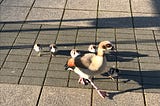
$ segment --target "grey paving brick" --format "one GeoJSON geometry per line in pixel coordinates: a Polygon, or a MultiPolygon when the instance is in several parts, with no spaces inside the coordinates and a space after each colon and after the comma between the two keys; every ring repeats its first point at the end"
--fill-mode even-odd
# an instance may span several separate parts
{"type": "Polygon", "coordinates": [[[69,72],[67,71],[48,71],[47,76],[47,77],[56,78],[63,78],[67,79],[69,75],[69,72]]]}
{"type": "MultiPolygon", "coordinates": [[[[10,54],[17,55],[17,54],[20,55],[24,55],[28,56],[31,50],[30,45],[27,44],[26,46],[30,47],[29,48],[23,49],[12,49],[10,52],[10,54]]],[[[19,46],[14,45],[13,47],[16,48],[20,48],[24,46],[25,45],[19,46]]]]}
{"type": "Polygon", "coordinates": [[[35,40],[36,39],[28,39],[22,38],[24,39],[16,39],[15,45],[16,44],[33,44],[35,40]]]}
{"type": "Polygon", "coordinates": [[[67,83],[68,79],[60,79],[50,78],[46,78],[45,83],[44,85],[49,86],[62,87],[66,87],[67,85],[67,83]]]}
{"type": "Polygon", "coordinates": [[[156,84],[158,85],[150,84],[143,84],[144,88],[144,90],[145,94],[150,93],[158,93],[156,94],[160,93],[160,88],[159,90],[160,86],[160,85],[156,84]]]}
{"type": "Polygon", "coordinates": [[[25,17],[26,17],[27,13],[29,10],[29,8],[15,7],[5,7],[1,6],[1,15],[2,13],[1,17],[1,21],[4,22],[6,21],[9,22],[24,21],[25,17]]]}
{"type": "Polygon", "coordinates": [[[97,81],[95,80],[94,82],[97,87],[102,90],[117,90],[117,86],[115,82],[113,81],[114,82],[110,81],[97,81]]]}
{"type": "Polygon", "coordinates": [[[158,30],[159,28],[160,22],[159,24],[160,20],[160,17],[155,14],[149,14],[137,13],[133,13],[134,23],[135,28],[137,29],[141,28],[139,29],[143,29],[147,30],[145,29],[152,30],[158,30]]]}
{"type": "Polygon", "coordinates": [[[131,2],[132,4],[132,11],[135,12],[148,13],[157,13],[159,12],[155,10],[157,9],[158,11],[159,9],[156,5],[160,3],[158,0],[153,1],[151,0],[143,1],[145,0],[137,1],[139,0],[135,0],[131,2]],[[143,4],[143,6],[140,5],[143,4]],[[154,5],[156,6],[153,6],[154,5]]]}
{"type": "Polygon", "coordinates": [[[97,0],[84,0],[86,1],[80,0],[75,1],[73,0],[68,0],[66,8],[69,9],[77,9],[90,10],[97,10],[97,0]]]}
{"type": "Polygon", "coordinates": [[[138,69],[139,67],[137,62],[120,62],[119,65],[120,68],[131,68],[138,69]]]}
{"type": "Polygon", "coordinates": [[[73,10],[66,10],[62,21],[62,25],[66,25],[77,26],[84,26],[91,27],[95,27],[96,23],[95,20],[96,22],[96,11],[87,11],[73,10]]]}
{"type": "Polygon", "coordinates": [[[137,84],[133,83],[118,83],[118,86],[119,90],[124,91],[137,92],[141,92],[142,90],[142,84],[141,86],[138,82],[137,84]]]}
{"type": "Polygon", "coordinates": [[[6,68],[2,68],[0,72],[0,75],[7,76],[20,76],[22,71],[24,71],[22,69],[18,69],[6,68]]]}
{"type": "Polygon", "coordinates": [[[158,57],[158,53],[156,49],[156,51],[154,50],[140,50],[138,51],[141,55],[142,54],[150,56],[158,57]]]}
{"type": "Polygon", "coordinates": [[[31,32],[31,33],[26,32],[22,32],[18,35],[18,39],[35,39],[37,35],[38,34],[35,34],[31,32]]]}
{"type": "Polygon", "coordinates": [[[144,106],[143,97],[141,93],[137,93],[124,91],[107,91],[105,92],[109,93],[109,97],[105,99],[102,99],[94,89],[93,96],[93,106],[101,106],[105,105],[103,106],[107,105],[105,106],[109,105],[107,106],[111,105],[113,106],[120,105],[118,106],[123,105],[125,104],[126,106],[133,105],[133,106],[136,105],[144,106]]]}
{"type": "Polygon", "coordinates": [[[70,79],[69,81],[69,85],[67,85],[71,88],[80,88],[87,89],[91,89],[92,87],[90,84],[86,85],[80,84],[78,83],[78,79],[70,79]]]}
{"type": "MultiPolygon", "coordinates": [[[[126,39],[127,40],[128,39],[128,40],[130,39],[130,40],[133,40],[132,42],[134,42],[135,39],[134,39],[134,35],[132,33],[129,33],[129,32],[128,33],[126,32],[126,33],[116,33],[116,37],[118,41],[119,39],[126,39]],[[126,33],[127,33],[127,34],[126,33]]],[[[127,42],[127,41],[126,41],[127,42]]]]}
{"type": "Polygon", "coordinates": [[[18,68],[19,69],[23,69],[25,65],[25,63],[23,62],[8,62],[6,61],[3,66],[4,68],[8,68],[17,69],[18,68]]]}
{"type": "Polygon", "coordinates": [[[90,90],[82,89],[68,88],[54,87],[50,87],[46,86],[48,87],[44,87],[44,89],[42,93],[42,96],[39,103],[39,106],[45,106],[43,105],[52,106],[57,106],[64,105],[75,106],[75,104],[79,105],[79,106],[83,105],[88,106],[90,106],[90,102],[91,92],[90,90]],[[55,99],[52,99],[53,98],[55,99]]]}
{"type": "Polygon", "coordinates": [[[16,0],[12,1],[14,0],[4,0],[2,3],[2,5],[9,6],[31,6],[34,0],[21,0],[23,1],[16,0]]]}
{"type": "Polygon", "coordinates": [[[43,81],[44,78],[32,77],[22,77],[21,82],[20,80],[20,84],[27,85],[42,85],[43,81]]]}
{"type": "Polygon", "coordinates": [[[131,17],[129,13],[114,12],[105,12],[102,11],[98,12],[98,27],[111,28],[127,28],[125,27],[129,28],[132,28],[131,17]],[[120,17],[122,18],[119,18],[120,17]]]}
{"type": "Polygon", "coordinates": [[[28,63],[29,62],[34,63],[35,62],[39,62],[48,63],[49,61],[49,57],[44,57],[40,56],[42,57],[34,56],[30,56],[28,63]]]}
{"type": "Polygon", "coordinates": [[[0,76],[0,83],[9,83],[14,84],[18,83],[18,81],[19,77],[15,76],[0,76]]]}
{"type": "Polygon", "coordinates": [[[138,45],[137,45],[139,50],[148,50],[156,52],[157,49],[155,45],[151,44],[153,45],[146,44],[142,44],[138,43],[138,45]]]}
{"type": "Polygon", "coordinates": [[[40,86],[35,86],[23,85],[7,84],[0,84],[1,92],[0,99],[1,97],[1,106],[23,106],[21,105],[26,106],[31,106],[36,105],[36,104],[40,90],[40,86]]]}
{"type": "Polygon", "coordinates": [[[5,24],[2,30],[3,31],[4,31],[8,32],[6,31],[10,32],[7,30],[13,31],[11,34],[14,32],[17,32],[18,34],[18,30],[19,32],[21,25],[22,27],[22,23],[14,23],[8,24],[9,23],[5,24]]]}
{"type": "Polygon", "coordinates": [[[122,35],[124,34],[126,37],[128,35],[129,37],[129,35],[132,36],[133,36],[133,31],[135,31],[131,28],[116,28],[116,34],[119,35],[119,34],[122,35]]]}
{"type": "Polygon", "coordinates": [[[159,58],[155,57],[140,57],[140,62],[144,63],[142,62],[147,63],[158,63],[156,64],[160,63],[160,62],[159,58]]]}
{"type": "Polygon", "coordinates": [[[28,77],[44,77],[45,75],[45,71],[41,70],[25,70],[23,74],[23,76],[28,77]]]}
{"type": "Polygon", "coordinates": [[[12,55],[8,55],[6,61],[15,62],[26,62],[28,57],[29,56],[24,56],[12,55]]]}
{"type": "Polygon", "coordinates": [[[49,40],[51,43],[51,41],[54,42],[57,36],[57,34],[39,34],[38,39],[39,40],[49,40]]]}
{"type": "Polygon", "coordinates": [[[55,1],[51,0],[46,0],[48,1],[44,0],[40,0],[36,1],[36,2],[34,6],[35,7],[41,7],[54,8],[64,8],[65,4],[66,1],[64,0],[53,0],[55,1]]]}
{"type": "Polygon", "coordinates": [[[160,94],[155,93],[151,94],[152,93],[146,93],[145,95],[146,103],[147,105],[151,105],[158,106],[160,104],[160,100],[155,98],[160,98],[160,94]]]}
{"type": "Polygon", "coordinates": [[[53,59],[52,57],[51,64],[53,64],[60,63],[58,64],[63,63],[67,62],[68,58],[58,57],[54,57],[53,59]]]}
{"type": "Polygon", "coordinates": [[[30,69],[41,70],[46,70],[48,65],[48,63],[27,63],[26,69],[30,69]]]}
{"type": "Polygon", "coordinates": [[[43,24],[48,24],[59,25],[61,17],[62,17],[62,9],[47,9],[37,8],[33,8],[30,13],[28,17],[27,21],[30,21],[30,23],[43,24]]]}
{"type": "Polygon", "coordinates": [[[53,70],[52,71],[56,70],[60,71],[64,71],[64,67],[62,67],[66,64],[65,63],[63,64],[50,64],[49,70],[53,70]]]}
{"type": "Polygon", "coordinates": [[[100,0],[99,3],[99,10],[114,11],[121,11],[130,12],[130,10],[129,1],[127,0],[120,1],[116,0],[112,1],[114,0],[100,0]]]}
{"type": "Polygon", "coordinates": [[[155,64],[157,63],[153,64],[155,63],[140,63],[142,71],[143,70],[159,70],[160,68],[160,67],[159,63],[155,64]]]}

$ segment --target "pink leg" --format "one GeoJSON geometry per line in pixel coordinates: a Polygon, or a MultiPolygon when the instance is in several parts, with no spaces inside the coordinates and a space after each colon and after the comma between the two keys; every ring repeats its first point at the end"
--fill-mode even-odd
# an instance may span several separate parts
{"type": "Polygon", "coordinates": [[[102,91],[98,90],[97,86],[89,79],[89,80],[91,84],[96,90],[101,97],[104,98],[107,96],[105,91],[102,91]]]}
{"type": "Polygon", "coordinates": [[[80,77],[78,81],[78,83],[85,85],[86,85],[90,82],[82,77],[80,77]]]}

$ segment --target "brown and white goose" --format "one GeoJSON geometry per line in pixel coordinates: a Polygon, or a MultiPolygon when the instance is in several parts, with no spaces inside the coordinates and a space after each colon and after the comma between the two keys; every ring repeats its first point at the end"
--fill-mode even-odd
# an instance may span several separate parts
{"type": "Polygon", "coordinates": [[[90,82],[91,84],[97,91],[102,98],[105,98],[106,94],[106,92],[100,91],[95,85],[92,81],[91,78],[96,75],[99,74],[101,74],[104,70],[105,72],[106,66],[106,62],[105,51],[109,49],[113,49],[113,46],[111,42],[107,41],[103,41],[99,43],[97,51],[97,54],[91,53],[87,53],[81,56],[80,55],[74,58],[71,58],[67,61],[66,66],[70,68],[73,68],[73,71],[79,75],[80,77],[79,82],[81,83],[85,83],[86,80],[90,82]]]}

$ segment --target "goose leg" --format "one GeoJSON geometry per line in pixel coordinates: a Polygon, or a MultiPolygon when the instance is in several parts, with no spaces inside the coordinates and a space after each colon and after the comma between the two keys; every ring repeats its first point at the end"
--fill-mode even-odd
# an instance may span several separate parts
{"type": "Polygon", "coordinates": [[[89,80],[91,84],[96,90],[101,97],[104,98],[107,96],[105,91],[103,91],[99,90],[95,84],[89,79],[89,80]]]}
{"type": "Polygon", "coordinates": [[[88,85],[89,81],[86,79],[82,77],[80,77],[78,81],[78,83],[80,83],[84,85],[88,85]]]}

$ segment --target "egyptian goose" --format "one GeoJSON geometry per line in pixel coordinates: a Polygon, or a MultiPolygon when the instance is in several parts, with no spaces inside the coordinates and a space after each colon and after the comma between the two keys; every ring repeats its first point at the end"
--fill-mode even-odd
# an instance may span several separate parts
{"type": "Polygon", "coordinates": [[[49,47],[50,47],[50,51],[53,57],[54,55],[55,57],[57,50],[57,48],[55,44],[50,44],[49,47]]]}
{"type": "Polygon", "coordinates": [[[87,53],[81,56],[76,56],[78,57],[68,59],[67,64],[66,62],[66,66],[69,68],[72,68],[74,72],[78,74],[80,77],[78,81],[79,82],[83,84],[87,83],[84,81],[89,81],[91,84],[96,90],[102,98],[105,98],[106,94],[106,92],[100,91],[95,85],[92,81],[91,79],[94,75],[101,74],[104,70],[105,72],[106,66],[106,64],[107,60],[106,62],[105,52],[106,50],[113,49],[113,46],[111,42],[109,41],[103,41],[99,43],[97,51],[97,54],[91,53],[87,53]]]}
{"type": "Polygon", "coordinates": [[[38,54],[38,56],[41,56],[41,52],[42,48],[40,45],[41,44],[36,44],[34,45],[34,49],[38,54]]]}

